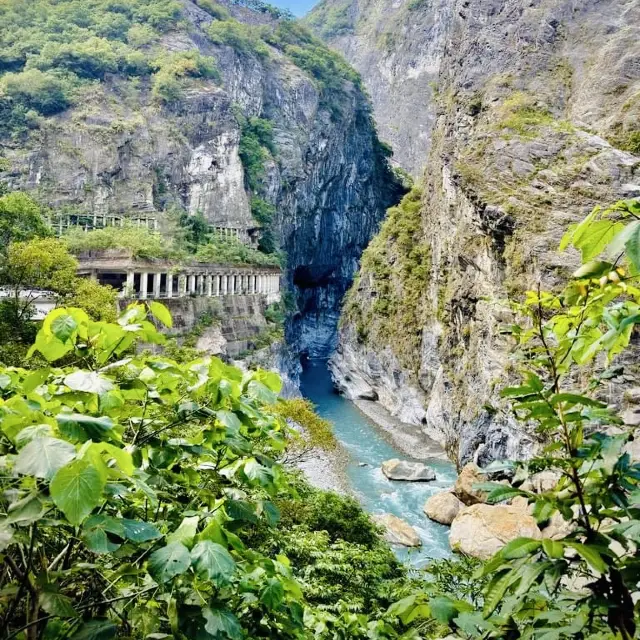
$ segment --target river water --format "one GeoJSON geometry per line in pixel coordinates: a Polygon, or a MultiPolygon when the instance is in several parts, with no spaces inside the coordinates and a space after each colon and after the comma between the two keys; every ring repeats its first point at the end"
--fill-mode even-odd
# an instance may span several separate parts
{"type": "Polygon", "coordinates": [[[422,541],[422,547],[416,549],[394,548],[398,557],[415,567],[422,567],[432,559],[450,556],[448,528],[431,521],[424,515],[422,507],[428,497],[452,485],[456,477],[455,468],[450,463],[436,459],[424,461],[436,471],[437,481],[426,483],[395,482],[387,479],[380,470],[382,462],[391,458],[410,459],[391,444],[383,432],[352,403],[335,392],[325,360],[312,360],[305,363],[301,381],[301,393],[316,405],[319,415],[333,423],[335,435],[347,451],[349,458],[346,474],[353,492],[366,510],[373,514],[391,513],[403,519],[415,528],[422,541]]]}

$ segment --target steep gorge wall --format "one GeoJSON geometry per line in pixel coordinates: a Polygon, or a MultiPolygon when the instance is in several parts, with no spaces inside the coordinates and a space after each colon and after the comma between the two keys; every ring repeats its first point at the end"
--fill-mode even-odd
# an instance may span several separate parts
{"type": "MultiPolygon", "coordinates": [[[[335,344],[339,303],[353,278],[361,252],[378,227],[385,210],[397,194],[375,131],[367,98],[357,84],[346,79],[340,83],[339,109],[328,103],[320,82],[277,48],[261,41],[255,48],[217,44],[206,33],[213,16],[187,0],[182,1],[182,21],[161,36],[160,48],[168,52],[195,51],[214,58],[221,78],[185,79],[181,97],[163,103],[154,98],[148,77],[130,79],[118,74],[107,74],[104,81],[85,86],[76,106],[54,117],[40,119],[39,127],[24,137],[0,140],[2,153],[10,168],[0,176],[13,188],[29,190],[54,209],[86,213],[154,213],[166,226],[171,209],[203,214],[213,225],[245,228],[258,225],[252,217],[246,177],[240,154],[242,128],[238,115],[266,119],[272,124],[275,152],[266,162],[259,195],[276,209],[273,227],[278,244],[287,254],[286,279],[299,307],[289,328],[289,338],[301,351],[325,356],[335,344]]],[[[247,25],[273,24],[271,17],[223,2],[236,19],[247,25]]]]}
{"type": "MultiPolygon", "coordinates": [[[[525,3],[514,0],[460,0],[452,3],[437,78],[437,118],[423,184],[399,209],[392,209],[383,229],[364,254],[362,271],[347,299],[338,351],[332,361],[336,381],[348,395],[375,398],[401,418],[455,449],[461,461],[476,458],[481,464],[495,458],[527,456],[535,445],[535,437],[518,430],[510,415],[497,409],[496,394],[508,374],[508,345],[498,329],[510,317],[501,301],[541,282],[544,288],[560,283],[578,262],[575,255],[557,253],[558,242],[566,227],[597,206],[620,198],[640,196],[638,125],[640,113],[640,47],[634,34],[640,21],[640,3],[636,0],[541,0],[525,3]]],[[[431,13],[437,2],[412,2],[415,12],[431,13]]]]}
{"type": "Polygon", "coordinates": [[[405,0],[322,0],[305,20],[316,33],[344,55],[362,75],[374,106],[376,120],[382,139],[394,148],[394,162],[418,178],[426,165],[436,113],[435,99],[437,80],[455,6],[450,0],[429,0],[420,2],[405,0]]]}

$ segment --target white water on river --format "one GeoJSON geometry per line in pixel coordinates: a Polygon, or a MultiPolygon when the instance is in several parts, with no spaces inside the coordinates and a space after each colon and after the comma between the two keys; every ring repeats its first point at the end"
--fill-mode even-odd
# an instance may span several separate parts
{"type": "Polygon", "coordinates": [[[428,497],[452,485],[456,477],[455,469],[452,464],[439,459],[421,460],[434,469],[437,476],[437,481],[426,483],[395,482],[387,479],[381,472],[382,461],[392,458],[411,459],[396,449],[388,440],[383,432],[352,403],[335,392],[325,360],[311,360],[306,363],[301,381],[301,393],[316,405],[319,415],[333,423],[335,435],[347,451],[349,456],[346,474],[353,492],[366,510],[373,514],[391,513],[403,519],[415,528],[422,541],[422,548],[409,550],[403,547],[395,547],[397,556],[415,567],[425,566],[432,558],[449,557],[448,528],[431,521],[424,515],[422,507],[428,497]]]}

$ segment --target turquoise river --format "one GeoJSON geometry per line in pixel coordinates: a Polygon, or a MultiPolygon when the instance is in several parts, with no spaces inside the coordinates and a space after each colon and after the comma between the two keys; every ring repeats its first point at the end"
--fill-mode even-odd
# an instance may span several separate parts
{"type": "Polygon", "coordinates": [[[395,548],[397,555],[415,567],[423,566],[433,558],[447,557],[450,553],[448,542],[448,528],[431,521],[423,514],[423,505],[428,497],[452,485],[456,477],[454,466],[442,460],[420,460],[433,468],[437,475],[436,481],[427,483],[394,482],[387,479],[380,470],[382,462],[391,458],[412,459],[397,450],[389,441],[384,432],[361,412],[355,405],[335,392],[325,360],[312,360],[305,363],[301,381],[301,393],[316,405],[319,415],[333,423],[336,436],[347,452],[349,459],[346,472],[352,491],[366,510],[373,514],[390,513],[400,517],[414,527],[423,542],[419,549],[395,548]]]}

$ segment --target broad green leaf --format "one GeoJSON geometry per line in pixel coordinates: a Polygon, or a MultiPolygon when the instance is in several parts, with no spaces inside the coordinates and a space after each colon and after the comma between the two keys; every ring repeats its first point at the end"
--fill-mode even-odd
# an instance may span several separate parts
{"type": "Polygon", "coordinates": [[[235,571],[236,566],[235,562],[227,550],[221,545],[209,540],[203,540],[195,545],[191,552],[191,561],[197,574],[212,581],[215,586],[219,587],[226,586],[230,581],[235,571]]]}
{"type": "Polygon", "coordinates": [[[626,241],[625,246],[627,256],[634,267],[636,271],[640,271],[640,222],[635,221],[635,226],[626,241]]]}
{"type": "Polygon", "coordinates": [[[270,578],[260,594],[260,601],[270,609],[277,609],[282,604],[284,597],[284,588],[282,582],[276,578],[270,578]]]}
{"type": "Polygon", "coordinates": [[[542,546],[545,553],[549,558],[555,559],[559,559],[563,557],[564,553],[564,547],[562,542],[556,541],[549,539],[544,539],[542,542],[542,546]]]}
{"type": "Polygon", "coordinates": [[[26,377],[23,382],[22,385],[23,392],[26,394],[30,393],[43,383],[48,377],[50,372],[50,368],[46,368],[35,371],[26,377]]]}
{"type": "Polygon", "coordinates": [[[173,325],[172,317],[170,312],[166,306],[156,301],[152,301],[147,304],[153,316],[158,320],[166,327],[171,328],[173,325]]]}
{"type": "Polygon", "coordinates": [[[82,442],[89,440],[99,442],[109,435],[114,426],[113,420],[109,416],[96,417],[75,413],[60,413],[56,417],[61,433],[70,439],[82,442]]]}
{"type": "Polygon", "coordinates": [[[190,517],[185,517],[178,528],[167,537],[167,543],[171,543],[178,542],[190,548],[193,544],[197,531],[199,520],[199,516],[194,516],[190,517]]]}
{"type": "Polygon", "coordinates": [[[262,512],[269,526],[275,527],[278,523],[280,519],[281,515],[279,510],[276,505],[269,501],[262,501],[261,506],[262,512]]]}
{"type": "Polygon", "coordinates": [[[640,542],[640,521],[636,520],[631,520],[616,525],[612,530],[636,542],[640,542]]]}
{"type": "Polygon", "coordinates": [[[247,390],[248,395],[254,398],[264,404],[274,404],[277,400],[277,394],[275,393],[264,384],[256,380],[253,380],[248,383],[247,390]]]}
{"type": "Polygon", "coordinates": [[[56,317],[51,324],[51,330],[54,336],[62,342],[65,342],[72,336],[78,325],[72,316],[65,314],[56,317]]]}
{"type": "Polygon", "coordinates": [[[65,515],[70,522],[76,525],[81,523],[101,501],[102,493],[105,484],[100,474],[91,464],[84,460],[76,460],[58,470],[50,484],[50,493],[55,504],[65,515]]]}
{"type": "Polygon", "coordinates": [[[159,549],[150,556],[148,564],[148,570],[151,576],[159,583],[164,583],[185,572],[189,569],[191,562],[189,551],[186,546],[179,542],[173,542],[159,549]]]}
{"type": "Polygon", "coordinates": [[[83,623],[81,627],[71,636],[71,640],[110,640],[116,636],[117,630],[117,626],[111,621],[104,619],[93,619],[83,623]]]}
{"type": "Polygon", "coordinates": [[[132,475],[134,472],[134,464],[130,453],[124,449],[118,447],[109,443],[102,442],[98,443],[93,443],[90,448],[94,452],[107,459],[113,459],[121,470],[123,472],[128,475],[132,475]]]}
{"type": "Polygon", "coordinates": [[[242,424],[240,420],[236,415],[236,414],[229,411],[224,410],[216,411],[216,416],[219,421],[228,429],[233,433],[237,432],[241,429],[242,424]]]}
{"type": "Polygon", "coordinates": [[[39,604],[42,609],[48,613],[56,617],[67,618],[77,617],[79,615],[73,607],[71,598],[59,593],[57,589],[52,585],[47,585],[40,594],[39,599],[39,604]]]}
{"type": "Polygon", "coordinates": [[[124,528],[121,521],[115,518],[105,515],[99,514],[88,517],[83,524],[81,535],[83,541],[88,549],[93,552],[99,554],[111,553],[121,547],[120,542],[115,542],[110,539],[108,533],[113,534],[120,538],[124,538],[124,528]]]}
{"type": "Polygon", "coordinates": [[[78,391],[99,394],[103,394],[114,389],[114,385],[112,381],[102,376],[98,373],[93,371],[82,371],[78,370],[64,377],[64,384],[74,391],[78,391]]]}
{"type": "Polygon", "coordinates": [[[237,500],[227,500],[225,504],[225,508],[228,516],[234,520],[243,520],[254,523],[259,522],[253,505],[245,501],[237,500]]]}
{"type": "Polygon", "coordinates": [[[44,512],[44,506],[38,493],[29,495],[17,502],[12,503],[9,507],[6,520],[5,522],[9,524],[16,524],[24,526],[32,523],[40,519],[44,512]]]}
{"type": "Polygon", "coordinates": [[[599,552],[592,546],[571,541],[566,541],[565,545],[574,549],[587,563],[591,568],[600,573],[605,573],[607,569],[607,566],[599,552]]]}
{"type": "Polygon", "coordinates": [[[226,609],[215,607],[206,607],[202,609],[202,614],[206,622],[205,626],[205,630],[217,640],[223,640],[227,638],[230,640],[242,640],[242,629],[238,620],[235,615],[226,609]]]}
{"type": "Polygon", "coordinates": [[[277,373],[270,371],[260,369],[254,373],[254,379],[258,380],[268,387],[270,390],[276,394],[279,394],[282,389],[282,379],[277,373]]]}
{"type": "Polygon", "coordinates": [[[495,609],[499,606],[513,577],[513,570],[507,570],[500,573],[488,584],[484,591],[484,601],[483,614],[486,618],[493,613],[495,609]]]}
{"type": "Polygon", "coordinates": [[[258,483],[261,487],[269,487],[273,482],[273,472],[269,469],[258,463],[254,458],[250,458],[244,465],[243,470],[249,481],[258,483]]]}
{"type": "Polygon", "coordinates": [[[0,373],[0,389],[4,390],[5,389],[9,388],[12,383],[12,378],[6,374],[2,373],[1,375],[0,373]]]}
{"type": "Polygon", "coordinates": [[[506,485],[489,483],[479,483],[472,488],[476,489],[477,488],[483,491],[490,491],[485,501],[489,504],[494,504],[509,499],[520,496],[529,497],[530,494],[517,488],[506,485]]]}
{"type": "Polygon", "coordinates": [[[76,453],[75,448],[71,443],[51,437],[40,437],[32,440],[21,450],[16,459],[14,468],[17,473],[34,476],[48,480],[52,478],[58,470],[66,465],[74,458],[76,453]]]}
{"type": "Polygon", "coordinates": [[[454,601],[450,598],[446,596],[439,596],[429,600],[429,605],[433,618],[443,624],[448,625],[459,613],[454,601]]]}
{"type": "Polygon", "coordinates": [[[611,271],[613,266],[611,263],[603,261],[591,261],[583,265],[573,273],[573,277],[577,279],[588,278],[597,278],[611,271]]]}
{"type": "Polygon", "coordinates": [[[160,532],[153,524],[141,521],[129,519],[122,519],[120,521],[123,527],[124,537],[132,542],[141,543],[160,538],[162,534],[160,532]]]}
{"type": "Polygon", "coordinates": [[[529,538],[518,538],[511,541],[499,552],[502,557],[507,560],[516,559],[529,555],[539,549],[542,541],[529,538]]]}

